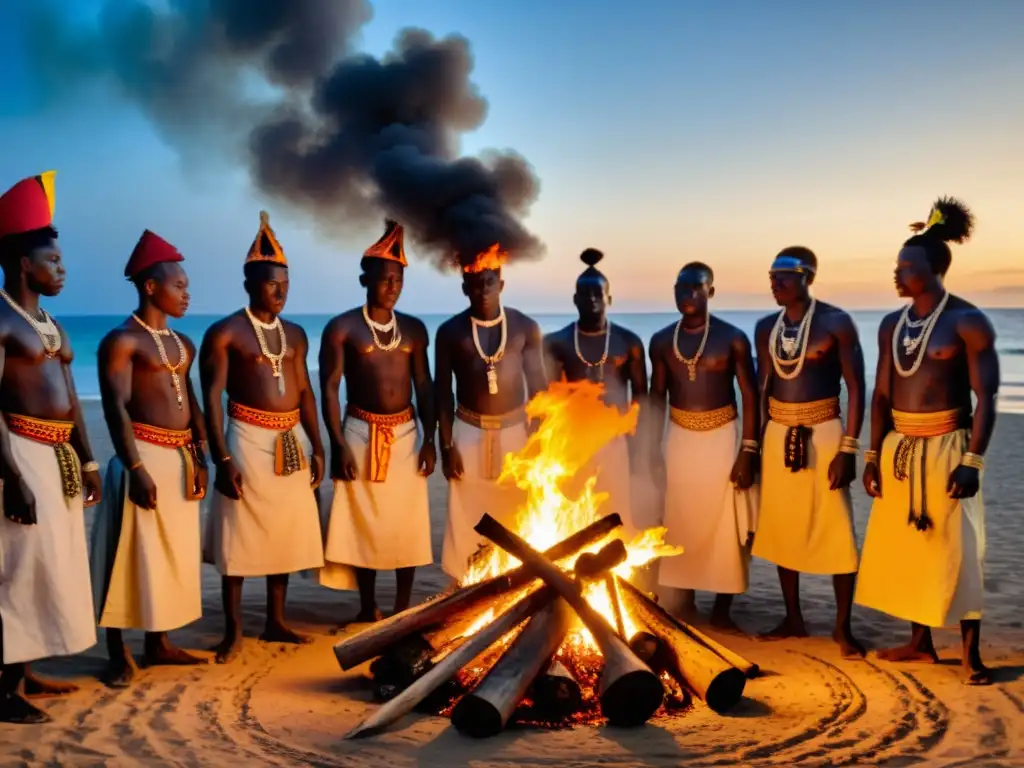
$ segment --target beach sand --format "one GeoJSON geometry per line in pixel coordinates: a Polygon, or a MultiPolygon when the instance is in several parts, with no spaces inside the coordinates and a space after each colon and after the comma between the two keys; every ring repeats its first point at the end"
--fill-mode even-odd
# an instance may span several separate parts
{"type": "MultiPolygon", "coordinates": [[[[833,609],[830,578],[806,576],[802,582],[804,612],[814,637],[800,641],[761,642],[710,633],[758,663],[766,674],[747,684],[745,701],[729,716],[716,716],[698,701],[690,711],[631,730],[587,727],[556,731],[513,730],[484,742],[459,736],[445,719],[411,714],[382,736],[350,743],[341,738],[375,707],[362,668],[343,674],[330,650],[339,637],[330,633],[357,613],[357,595],[326,590],[295,576],[289,594],[290,618],[299,629],[315,635],[315,643],[302,647],[263,644],[255,639],[263,624],[264,592],[262,580],[247,581],[244,600],[247,642],[234,665],[142,670],[133,689],[113,692],[96,680],[105,662],[101,644],[81,656],[38,663],[39,671],[79,681],[80,693],[42,703],[55,722],[42,726],[0,726],[0,765],[171,765],[444,766],[660,766],[724,764],[755,765],[1024,765],[1024,641],[1020,558],[1024,548],[1024,485],[1017,451],[1024,442],[1024,416],[1000,416],[984,480],[988,533],[984,651],[998,684],[972,689],[959,683],[959,632],[937,632],[942,665],[893,666],[874,659],[843,662],[829,638],[833,609]]],[[[735,601],[735,620],[751,633],[766,631],[778,621],[783,607],[773,566],[755,560],[750,591],[735,601]]],[[[222,630],[219,578],[212,567],[204,566],[204,619],[172,636],[185,647],[209,648],[222,630]]],[[[854,629],[872,647],[905,641],[908,627],[869,611],[855,608],[854,629]]],[[[434,552],[438,559],[444,527],[446,486],[439,469],[430,482],[434,552]]],[[[113,454],[98,403],[87,403],[89,434],[101,462],[113,454]]],[[[417,601],[446,587],[448,580],[436,566],[417,572],[417,601]]],[[[858,536],[862,537],[870,504],[858,485],[855,491],[858,536]]],[[[394,581],[389,573],[378,580],[381,606],[390,607],[394,581]]],[[[133,646],[141,655],[141,638],[133,636],[133,646]]],[[[701,608],[708,609],[710,597],[702,594],[701,608]]]]}

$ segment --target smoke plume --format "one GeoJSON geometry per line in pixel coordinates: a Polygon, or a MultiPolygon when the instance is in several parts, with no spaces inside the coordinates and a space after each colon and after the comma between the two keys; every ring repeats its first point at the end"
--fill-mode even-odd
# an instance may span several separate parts
{"type": "Polygon", "coordinates": [[[244,157],[253,184],[262,193],[308,214],[329,230],[341,232],[390,216],[404,225],[419,255],[428,255],[439,269],[467,263],[497,242],[513,260],[539,257],[544,245],[521,223],[538,194],[539,182],[527,160],[512,151],[492,152],[482,157],[459,157],[460,136],[483,123],[488,105],[471,80],[473,61],[468,40],[456,35],[439,39],[418,28],[400,31],[392,51],[380,59],[355,52],[359,33],[373,13],[367,0],[164,0],[160,9],[139,0],[108,0],[95,28],[75,27],[54,11],[33,11],[32,44],[38,70],[53,87],[107,82],[143,111],[164,138],[187,156],[213,152],[244,157]]]}

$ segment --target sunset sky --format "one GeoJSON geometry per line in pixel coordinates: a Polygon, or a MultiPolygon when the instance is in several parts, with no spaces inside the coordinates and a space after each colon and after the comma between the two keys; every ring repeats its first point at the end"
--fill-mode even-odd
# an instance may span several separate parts
{"type": "MultiPolygon", "coordinates": [[[[589,0],[482,2],[478,0],[380,0],[362,38],[362,51],[381,56],[402,27],[420,26],[438,35],[460,33],[470,40],[476,63],[472,78],[490,103],[484,127],[464,139],[463,153],[511,147],[531,161],[542,187],[526,224],[548,247],[543,261],[506,270],[506,302],[531,311],[568,311],[581,250],[589,245],[604,250],[616,308],[635,311],[672,309],[671,282],[682,263],[699,258],[716,268],[719,307],[768,307],[766,266],[781,247],[799,243],[813,248],[822,260],[817,295],[855,307],[888,307],[896,302],[891,283],[892,263],[911,221],[925,218],[936,195],[953,194],[970,204],[977,217],[976,237],[955,249],[950,288],[989,306],[1024,306],[1024,45],[1024,3],[1005,0],[836,3],[654,0],[618,3],[589,0]]],[[[56,219],[71,274],[57,311],[107,313],[128,309],[134,299],[120,272],[143,227],[157,231],[185,253],[196,312],[227,312],[242,303],[241,264],[265,206],[292,265],[291,312],[333,312],[361,302],[357,259],[380,229],[353,228],[346,239],[323,238],[312,221],[254,196],[243,167],[223,159],[188,165],[160,138],[137,109],[115,95],[69,96],[55,105],[37,93],[13,1],[0,3],[0,61],[6,99],[0,119],[0,188],[48,168],[58,170],[56,219]]],[[[463,305],[458,278],[433,272],[411,247],[402,309],[413,312],[453,312],[463,305]]],[[[85,21],[103,5],[93,0],[64,0],[85,21]]]]}

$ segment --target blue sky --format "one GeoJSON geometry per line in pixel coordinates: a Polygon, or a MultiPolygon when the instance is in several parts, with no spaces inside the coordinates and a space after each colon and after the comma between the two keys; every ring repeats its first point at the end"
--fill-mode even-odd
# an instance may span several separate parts
{"type": "MultiPolygon", "coordinates": [[[[1024,196],[1024,44],[1024,3],[1002,1],[829,3],[654,0],[619,3],[592,1],[391,0],[375,3],[373,20],[364,28],[362,50],[382,55],[403,26],[420,26],[440,35],[457,32],[470,39],[476,63],[473,78],[490,103],[486,123],[463,141],[464,152],[513,147],[534,164],[542,189],[527,223],[548,245],[544,261],[506,270],[507,302],[532,311],[568,311],[582,248],[601,247],[618,309],[670,309],[673,274],[687,260],[704,259],[717,269],[719,306],[768,307],[766,267],[776,251],[795,242],[815,248],[822,262],[818,294],[854,306],[891,306],[891,265],[910,221],[923,218],[939,194],[959,195],[976,210],[979,231],[972,243],[956,248],[951,287],[990,305],[1024,304],[1020,217],[1024,196]]],[[[150,228],[177,245],[187,258],[195,312],[228,312],[243,302],[240,266],[266,201],[253,194],[243,169],[226,164],[186,167],[133,107],[112,97],[44,105],[36,99],[11,0],[0,1],[0,65],[8,98],[0,115],[0,187],[50,167],[57,170],[57,220],[70,271],[68,286],[54,309],[64,313],[121,311],[132,307],[133,295],[121,277],[122,266],[143,228],[150,228]]],[[[334,312],[361,302],[357,257],[380,232],[356,228],[344,239],[323,238],[309,219],[270,207],[274,227],[292,263],[291,312],[334,312]]],[[[412,254],[401,306],[412,312],[453,312],[463,305],[458,279],[436,273],[412,254]]],[[[102,5],[93,0],[66,0],[68,10],[86,19],[102,5]]]]}

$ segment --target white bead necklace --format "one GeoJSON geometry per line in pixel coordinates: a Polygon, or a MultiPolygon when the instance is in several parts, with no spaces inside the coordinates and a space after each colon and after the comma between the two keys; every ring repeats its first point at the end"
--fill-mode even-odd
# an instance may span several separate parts
{"type": "Polygon", "coordinates": [[[687,366],[688,372],[688,377],[691,382],[696,381],[697,370],[697,366],[702,355],[709,336],[710,322],[710,314],[706,311],[703,334],[696,353],[693,358],[687,358],[681,354],[678,343],[680,330],[682,326],[683,320],[682,316],[677,322],[673,337],[673,351],[676,358],[687,366]]]}
{"type": "MultiPolygon", "coordinates": [[[[604,326],[603,334],[605,339],[603,354],[597,362],[590,362],[583,356],[580,346],[580,332],[578,322],[574,323],[574,343],[575,353],[579,360],[586,365],[589,370],[597,369],[597,381],[603,380],[603,367],[608,358],[610,349],[611,325],[607,320],[604,326]]],[[[598,335],[596,334],[586,334],[589,335],[598,335]]]]}
{"type": "Polygon", "coordinates": [[[263,356],[271,366],[273,376],[278,379],[278,386],[279,394],[283,396],[286,391],[286,384],[282,369],[287,350],[287,343],[286,336],[280,316],[276,317],[272,323],[264,323],[254,316],[248,306],[244,308],[256,336],[263,356]],[[280,343],[280,352],[275,355],[270,352],[263,331],[278,331],[280,343]]]}
{"type": "Polygon", "coordinates": [[[364,304],[363,311],[363,316],[366,323],[370,330],[374,345],[382,351],[387,352],[392,351],[398,347],[402,340],[401,332],[397,323],[397,319],[396,314],[392,311],[391,318],[389,322],[383,324],[373,321],[369,314],[368,306],[364,304]],[[386,345],[381,343],[377,333],[386,333],[394,331],[391,341],[386,345]]]}
{"type": "MultiPolygon", "coordinates": [[[[798,328],[797,334],[792,343],[789,355],[799,349],[796,359],[784,359],[779,350],[779,339],[784,329],[785,307],[781,310],[769,336],[769,351],[776,374],[783,380],[791,380],[796,378],[801,372],[804,365],[810,334],[810,328],[816,306],[816,299],[812,298],[809,306],[798,328]],[[791,372],[783,370],[784,366],[795,366],[791,372]]],[[[787,350],[783,348],[782,353],[786,354],[787,350]]]]}
{"type": "Polygon", "coordinates": [[[62,347],[62,340],[60,331],[50,315],[40,307],[43,318],[42,322],[33,317],[22,307],[4,290],[0,287],[0,296],[30,325],[40,338],[46,355],[49,359],[55,357],[62,347]]]}
{"type": "Polygon", "coordinates": [[[915,375],[923,362],[929,339],[949,299],[950,294],[946,291],[942,298],[929,315],[917,321],[909,321],[909,313],[912,307],[912,303],[907,305],[901,313],[893,332],[892,345],[894,367],[898,375],[905,379],[915,375]],[[914,361],[909,369],[904,368],[900,359],[900,337],[903,331],[902,345],[908,357],[914,356],[914,361]],[[917,337],[911,337],[909,329],[924,326],[922,331],[917,337]]]}
{"type": "Polygon", "coordinates": [[[488,391],[490,395],[496,395],[498,391],[498,384],[495,366],[503,358],[507,340],[507,326],[505,310],[501,307],[499,315],[496,319],[488,321],[478,319],[470,315],[472,326],[472,336],[477,353],[487,365],[487,373],[488,391]],[[489,356],[484,353],[481,346],[478,330],[479,327],[490,328],[500,324],[501,328],[500,344],[494,354],[489,356]]]}
{"type": "Polygon", "coordinates": [[[168,328],[158,330],[147,325],[136,313],[132,313],[133,319],[145,330],[150,334],[157,348],[162,365],[169,371],[179,410],[183,409],[183,396],[179,372],[185,365],[187,356],[185,348],[178,335],[168,328]],[[161,337],[169,336],[175,341],[179,351],[179,360],[177,364],[171,365],[161,337]]]}

